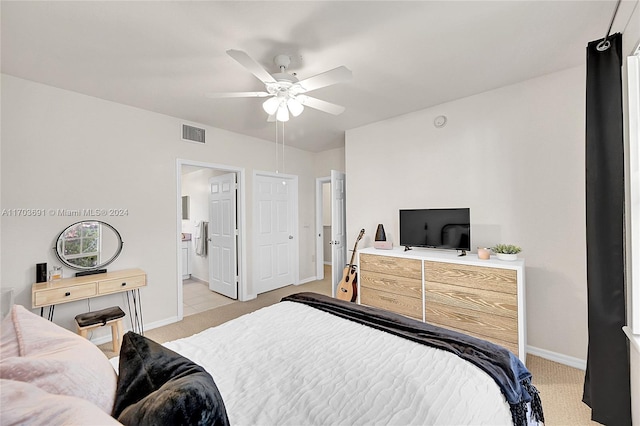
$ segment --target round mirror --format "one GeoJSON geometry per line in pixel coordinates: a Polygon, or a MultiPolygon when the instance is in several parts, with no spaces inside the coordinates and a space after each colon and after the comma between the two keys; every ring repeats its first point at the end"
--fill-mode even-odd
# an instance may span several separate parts
{"type": "Polygon", "coordinates": [[[113,226],[101,221],[81,221],[71,225],[61,232],[58,237],[55,250],[60,261],[72,268],[80,270],[92,270],[102,268],[114,261],[122,250],[123,242],[119,233],[113,226]]]}

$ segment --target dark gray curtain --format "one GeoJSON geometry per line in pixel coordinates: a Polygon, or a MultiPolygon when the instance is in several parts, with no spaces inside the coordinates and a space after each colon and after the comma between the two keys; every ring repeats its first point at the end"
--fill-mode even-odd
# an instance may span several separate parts
{"type": "Polygon", "coordinates": [[[628,343],[622,328],[626,322],[626,306],[624,281],[624,186],[622,91],[621,67],[622,63],[622,37],[619,33],[609,37],[611,45],[606,51],[597,50],[600,40],[589,43],[587,47],[586,126],[586,229],[587,251],[588,319],[589,345],[583,397],[583,401],[592,408],[592,420],[608,425],[631,425],[630,376],[628,343]]]}

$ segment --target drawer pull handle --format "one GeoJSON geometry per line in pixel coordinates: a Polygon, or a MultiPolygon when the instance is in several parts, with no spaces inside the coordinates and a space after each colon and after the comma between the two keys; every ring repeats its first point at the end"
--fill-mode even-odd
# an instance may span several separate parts
{"type": "Polygon", "coordinates": [[[69,292],[65,292],[65,296],[69,296],[72,294],[69,292]]]}
{"type": "Polygon", "coordinates": [[[126,287],[126,282],[124,282],[120,285],[124,287],[125,285],[126,287]]]}
{"type": "Polygon", "coordinates": [[[381,299],[387,301],[394,303],[398,303],[399,302],[395,299],[390,297],[380,296],[381,299]]]}

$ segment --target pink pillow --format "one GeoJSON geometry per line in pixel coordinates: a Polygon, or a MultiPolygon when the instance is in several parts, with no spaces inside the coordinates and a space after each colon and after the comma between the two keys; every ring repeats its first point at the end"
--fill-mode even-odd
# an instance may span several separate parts
{"type": "MultiPolygon", "coordinates": [[[[95,404],[108,414],[112,411],[116,390],[117,376],[106,356],[92,343],[86,339],[47,320],[36,315],[19,305],[14,305],[10,314],[12,324],[15,330],[19,354],[12,356],[1,355],[0,364],[0,378],[30,383],[49,393],[60,395],[75,396],[89,401],[95,404]]],[[[5,339],[4,324],[1,338],[5,339]]],[[[11,333],[7,333],[7,338],[11,339],[11,333]]],[[[3,349],[5,345],[4,339],[2,345],[3,349]]],[[[11,347],[11,342],[6,343],[11,347]]]]}
{"type": "Polygon", "coordinates": [[[12,380],[0,379],[0,405],[2,409],[1,416],[3,424],[20,425],[26,424],[41,425],[120,425],[117,421],[86,400],[69,396],[50,394],[31,384],[12,380]]]}
{"type": "Polygon", "coordinates": [[[19,356],[19,348],[18,341],[14,325],[13,324],[12,313],[10,312],[5,317],[0,324],[0,360],[9,357],[19,356]]]}

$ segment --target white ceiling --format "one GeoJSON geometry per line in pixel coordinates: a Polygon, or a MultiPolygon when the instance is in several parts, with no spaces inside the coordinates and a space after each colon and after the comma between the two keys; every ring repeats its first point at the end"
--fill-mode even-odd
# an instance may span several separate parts
{"type": "MultiPolygon", "coordinates": [[[[339,117],[306,108],[302,115],[286,123],[286,144],[315,152],[343,146],[345,130],[500,87],[584,63],[586,43],[604,37],[615,7],[615,0],[591,1],[260,1],[1,1],[1,65],[4,73],[112,101],[272,141],[275,131],[261,107],[262,99],[210,99],[203,96],[205,92],[263,91],[264,85],[224,52],[229,49],[243,50],[274,73],[273,56],[284,53],[293,57],[289,70],[302,79],[345,64],[353,73],[352,81],[313,91],[309,95],[347,107],[339,117]]],[[[639,0],[623,0],[611,32],[623,31],[639,0]]]]}

